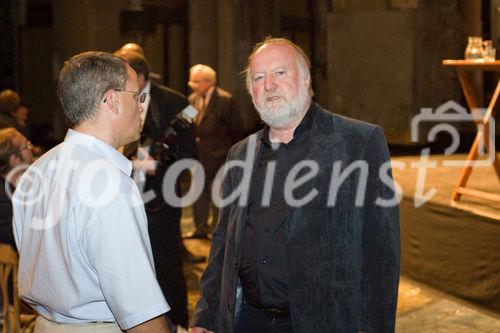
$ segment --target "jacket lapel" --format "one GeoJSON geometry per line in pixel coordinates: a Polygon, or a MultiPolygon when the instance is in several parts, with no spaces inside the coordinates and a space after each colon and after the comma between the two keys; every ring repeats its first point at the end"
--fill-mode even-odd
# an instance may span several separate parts
{"type": "Polygon", "coordinates": [[[324,111],[318,105],[314,104],[316,111],[311,129],[308,149],[303,159],[314,161],[319,167],[319,171],[317,176],[296,190],[295,198],[302,198],[315,188],[317,189],[324,188],[324,185],[319,183],[322,179],[321,174],[330,170],[332,158],[334,158],[336,154],[331,152],[338,148],[332,139],[335,132],[330,116],[325,117],[324,111]]]}
{"type": "MultiPolygon", "coordinates": [[[[236,158],[239,160],[245,160],[247,156],[247,150],[249,154],[253,154],[252,166],[250,182],[249,186],[250,188],[246,189],[248,194],[246,202],[243,206],[236,204],[237,206],[235,214],[235,223],[237,223],[235,230],[235,244],[241,244],[240,242],[243,236],[244,231],[247,217],[248,197],[251,189],[252,180],[255,174],[257,166],[256,163],[260,158],[263,130],[261,130],[250,137],[244,151],[240,152],[239,156],[236,158]],[[250,150],[252,149],[251,145],[256,145],[252,152],[250,150]]],[[[240,258],[241,251],[241,247],[238,248],[237,258],[240,258]]],[[[236,177],[241,181],[242,177],[236,177]]]]}

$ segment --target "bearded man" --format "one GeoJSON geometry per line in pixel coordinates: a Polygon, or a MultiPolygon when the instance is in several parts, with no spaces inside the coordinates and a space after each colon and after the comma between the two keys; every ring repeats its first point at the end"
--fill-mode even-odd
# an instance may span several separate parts
{"type": "Polygon", "coordinates": [[[382,130],[376,126],[330,113],[312,101],[310,63],[302,49],[287,39],[269,38],[256,45],[249,58],[246,71],[247,87],[257,111],[266,125],[264,129],[237,144],[230,150],[223,180],[220,217],[212,240],[209,263],[201,279],[201,298],[194,312],[192,333],[257,332],[394,332],[399,274],[400,243],[399,238],[399,213],[391,174],[388,151],[382,130]]]}

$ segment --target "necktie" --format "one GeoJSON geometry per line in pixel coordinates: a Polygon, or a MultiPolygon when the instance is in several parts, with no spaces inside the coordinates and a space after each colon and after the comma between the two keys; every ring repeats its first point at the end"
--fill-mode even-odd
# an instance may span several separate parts
{"type": "Polygon", "coordinates": [[[199,125],[201,122],[206,112],[205,97],[206,96],[202,95],[201,96],[197,98],[196,107],[198,110],[199,111],[196,117],[195,121],[196,125],[199,125]]]}

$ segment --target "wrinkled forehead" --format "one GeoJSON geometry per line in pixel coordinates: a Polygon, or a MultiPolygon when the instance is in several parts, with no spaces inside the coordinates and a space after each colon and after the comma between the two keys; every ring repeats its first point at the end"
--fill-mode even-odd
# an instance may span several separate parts
{"type": "Polygon", "coordinates": [[[277,42],[264,45],[258,49],[252,57],[250,61],[250,71],[253,73],[263,71],[269,69],[287,66],[295,66],[297,62],[297,55],[294,49],[290,46],[286,44],[277,42]]]}

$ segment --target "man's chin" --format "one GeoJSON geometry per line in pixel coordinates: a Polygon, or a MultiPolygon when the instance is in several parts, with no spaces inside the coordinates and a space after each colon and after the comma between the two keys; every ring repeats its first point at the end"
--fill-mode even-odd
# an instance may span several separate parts
{"type": "Polygon", "coordinates": [[[137,133],[130,137],[128,141],[130,141],[126,144],[132,143],[140,139],[140,132],[137,132],[137,133]]]}

